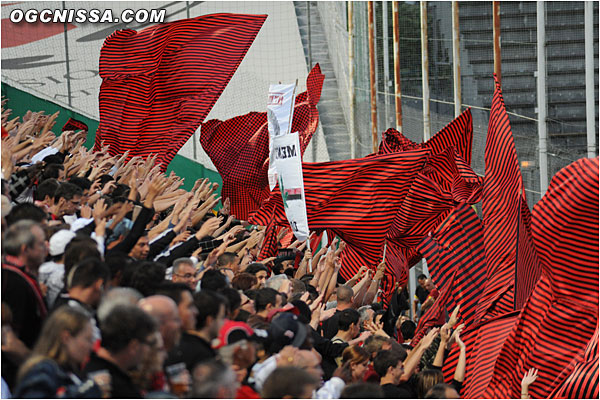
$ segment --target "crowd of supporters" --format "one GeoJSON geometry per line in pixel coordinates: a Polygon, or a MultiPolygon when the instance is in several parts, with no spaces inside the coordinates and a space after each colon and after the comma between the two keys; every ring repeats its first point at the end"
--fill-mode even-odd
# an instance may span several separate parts
{"type": "MultiPolygon", "coordinates": [[[[466,355],[456,311],[428,332],[413,348],[411,342],[419,315],[437,300],[435,283],[422,274],[413,302],[409,300],[406,288],[396,287],[395,305],[384,308],[377,294],[386,266],[383,262],[374,270],[365,267],[345,283],[338,275],[344,243],[335,239],[328,245],[289,240],[285,230],[279,234],[277,257],[257,261],[266,230],[230,216],[227,198],[217,212],[219,186],[205,179],[196,181],[190,192],[181,188],[184,181],[174,174],[165,175],[152,157],[145,159],[109,155],[106,147],[95,153],[83,147],[86,132],[52,133],[57,116],[30,112],[14,119],[2,108],[2,397],[186,398],[458,398],[465,375],[466,355]],[[452,381],[446,383],[441,369],[451,347],[458,346],[460,353],[452,381]]],[[[535,369],[523,377],[522,395],[528,397],[527,387],[536,380],[535,369]]]]}

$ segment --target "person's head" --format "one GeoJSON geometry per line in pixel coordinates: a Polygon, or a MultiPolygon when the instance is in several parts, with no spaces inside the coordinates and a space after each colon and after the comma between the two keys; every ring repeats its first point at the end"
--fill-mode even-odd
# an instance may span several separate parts
{"type": "Polygon", "coordinates": [[[257,286],[254,288],[263,288],[267,279],[269,275],[269,270],[264,264],[260,263],[251,263],[244,271],[253,275],[257,278],[257,286]]]}
{"type": "Polygon", "coordinates": [[[228,319],[234,319],[238,312],[241,305],[241,298],[240,293],[236,290],[230,287],[227,287],[220,290],[219,293],[224,296],[227,300],[227,311],[226,309],[228,319]]]}
{"type": "Polygon", "coordinates": [[[226,252],[218,257],[217,262],[217,268],[226,268],[233,269],[234,273],[238,272],[239,267],[239,263],[238,258],[236,254],[231,252],[226,252]]]}
{"type": "Polygon", "coordinates": [[[239,385],[236,379],[236,375],[230,366],[220,361],[211,360],[197,364],[192,373],[192,389],[191,398],[217,398],[222,399],[235,398],[237,390],[239,385]]]}
{"type": "Polygon", "coordinates": [[[195,330],[198,313],[198,309],[194,303],[193,292],[187,284],[183,283],[176,283],[165,281],[159,288],[157,292],[158,295],[164,295],[172,299],[177,305],[178,310],[182,325],[183,331],[190,331],[195,330]]]}
{"type": "Polygon", "coordinates": [[[436,385],[444,382],[444,377],[442,371],[437,369],[427,369],[420,372],[416,375],[416,390],[418,398],[424,398],[428,391],[436,385]]]}
{"type": "Polygon", "coordinates": [[[39,267],[44,261],[48,253],[48,245],[43,230],[40,225],[33,221],[29,220],[22,220],[10,226],[6,232],[2,241],[3,253],[19,258],[24,264],[29,271],[36,273],[39,267]]]}
{"type": "Polygon", "coordinates": [[[353,295],[354,297],[353,288],[347,285],[342,285],[337,288],[337,300],[338,308],[340,308],[340,306],[351,306],[354,300],[353,295]]]}
{"type": "Polygon", "coordinates": [[[346,309],[338,313],[338,336],[340,333],[340,331],[347,332],[348,336],[353,339],[358,336],[360,332],[359,323],[360,314],[356,310],[349,308],[351,309],[346,309]]]}
{"type": "Polygon", "coordinates": [[[257,313],[266,314],[273,308],[277,308],[277,297],[278,293],[276,290],[269,288],[264,288],[257,291],[254,301],[255,308],[257,313]]]}
{"type": "Polygon", "coordinates": [[[156,293],[156,291],[161,284],[165,281],[165,265],[160,263],[147,261],[138,263],[131,276],[129,286],[132,287],[140,292],[145,296],[150,296],[156,293]]]}
{"type": "Polygon", "coordinates": [[[290,279],[291,287],[291,295],[293,295],[300,294],[300,295],[304,294],[307,290],[306,284],[302,281],[298,279],[290,279]]]}
{"type": "Polygon", "coordinates": [[[373,317],[375,313],[370,305],[366,305],[361,307],[356,310],[360,313],[359,325],[361,329],[366,329],[364,325],[365,321],[373,321],[373,317]]]}
{"type": "Polygon", "coordinates": [[[77,293],[77,299],[94,308],[98,306],[104,292],[104,288],[110,277],[110,272],[105,263],[98,259],[94,258],[87,258],[77,264],[71,269],[67,278],[67,288],[70,294],[77,293]]]}
{"type": "Polygon", "coordinates": [[[342,354],[342,365],[349,363],[352,379],[353,382],[361,381],[363,377],[367,370],[370,359],[370,354],[366,350],[361,347],[357,345],[353,345],[345,348],[342,354]]]}
{"type": "Polygon", "coordinates": [[[372,360],[380,350],[390,350],[391,346],[389,338],[383,336],[377,335],[372,335],[365,340],[363,347],[370,355],[372,360]]]}
{"type": "Polygon", "coordinates": [[[149,243],[149,239],[146,231],[140,238],[139,238],[134,246],[130,251],[129,256],[137,260],[146,260],[148,256],[150,250],[149,243]]]}
{"type": "Polygon", "coordinates": [[[75,233],[67,229],[62,229],[51,235],[49,242],[49,255],[58,259],[63,257],[67,246],[70,242],[76,235],[75,233]]]}
{"type": "Polygon", "coordinates": [[[245,291],[257,287],[258,281],[255,275],[245,272],[241,272],[234,276],[231,283],[234,289],[239,290],[245,291]]]}
{"type": "Polygon", "coordinates": [[[416,329],[416,324],[411,320],[406,320],[401,324],[400,329],[405,342],[411,340],[414,336],[416,329]]]}
{"type": "Polygon", "coordinates": [[[245,312],[251,314],[257,313],[256,312],[254,300],[254,299],[249,297],[248,295],[241,291],[239,291],[240,295],[240,314],[241,312],[245,312]]]}
{"type": "Polygon", "coordinates": [[[41,208],[31,203],[22,203],[12,207],[9,213],[5,217],[7,225],[10,226],[21,220],[30,220],[42,225],[47,223],[47,213],[41,208]]]}
{"type": "Polygon", "coordinates": [[[418,284],[423,288],[425,288],[425,284],[427,279],[427,276],[424,274],[420,274],[417,278],[418,284]]]}
{"type": "Polygon", "coordinates": [[[427,279],[425,282],[425,289],[427,289],[430,293],[435,287],[435,286],[432,280],[433,279],[427,279]]]}
{"type": "Polygon", "coordinates": [[[194,294],[194,303],[199,312],[197,317],[196,330],[198,331],[205,332],[210,339],[213,339],[217,337],[224,322],[226,311],[226,300],[223,296],[216,292],[208,290],[203,290],[194,294]]]}
{"type": "Polygon", "coordinates": [[[458,399],[461,397],[458,393],[455,388],[445,383],[438,383],[429,390],[424,397],[426,399],[458,399]]]}
{"type": "Polygon", "coordinates": [[[80,209],[81,198],[83,194],[83,190],[77,185],[68,182],[64,182],[59,185],[54,194],[54,203],[58,208],[59,216],[75,214],[80,209]]]}
{"type": "Polygon", "coordinates": [[[261,397],[265,399],[274,399],[303,398],[307,399],[312,398],[312,393],[318,386],[320,382],[312,375],[303,369],[298,367],[279,367],[272,372],[265,381],[262,388],[261,397]]]}
{"type": "Polygon", "coordinates": [[[358,382],[345,386],[341,393],[340,398],[343,399],[366,399],[385,398],[383,391],[381,386],[373,383],[362,382],[358,382]]]}
{"type": "Polygon", "coordinates": [[[30,368],[43,359],[51,359],[62,367],[70,370],[77,371],[84,360],[90,355],[94,342],[94,337],[90,315],[80,309],[64,305],[51,314],[49,318],[45,321],[38,340],[29,358],[22,366],[19,374],[20,378],[25,375],[30,368]]]}
{"type": "Polygon", "coordinates": [[[272,276],[265,281],[265,287],[274,289],[278,292],[285,294],[287,297],[290,293],[291,289],[290,281],[287,275],[283,274],[282,274],[272,276]]]}
{"type": "Polygon", "coordinates": [[[38,185],[34,193],[34,200],[39,201],[43,203],[47,206],[52,206],[54,203],[54,195],[59,185],[57,179],[51,178],[43,181],[38,185]]]}
{"type": "Polygon", "coordinates": [[[313,346],[309,342],[311,338],[308,334],[308,330],[305,324],[303,324],[297,316],[290,312],[281,312],[274,317],[268,329],[269,335],[269,345],[267,350],[270,354],[274,354],[278,352],[286,346],[290,345],[302,349],[309,349],[313,346]]]}
{"type": "Polygon", "coordinates": [[[373,366],[375,371],[385,383],[399,384],[404,371],[403,368],[403,362],[399,353],[392,350],[382,350],[378,352],[373,361],[373,366]]]}
{"type": "Polygon", "coordinates": [[[298,367],[302,368],[310,374],[320,383],[323,378],[323,371],[321,365],[322,356],[314,349],[312,350],[299,350],[297,353],[296,359],[293,364],[298,367]]]}
{"type": "Polygon", "coordinates": [[[144,298],[138,302],[138,306],[156,320],[158,324],[158,328],[164,341],[165,348],[169,351],[178,344],[181,337],[181,332],[182,324],[176,303],[169,297],[161,295],[155,295],[144,298]]]}
{"type": "Polygon", "coordinates": [[[198,280],[196,274],[196,269],[193,261],[189,258],[177,258],[173,263],[173,268],[172,281],[176,283],[183,283],[189,286],[193,290],[195,291],[198,280]]]}
{"type": "Polygon", "coordinates": [[[225,276],[220,271],[216,270],[207,270],[204,274],[201,280],[200,285],[201,290],[206,290],[217,291],[228,286],[227,280],[225,276]]]}
{"type": "Polygon", "coordinates": [[[92,185],[92,181],[91,183],[89,179],[82,177],[72,177],[67,181],[81,188],[83,192],[83,196],[88,194],[87,192],[90,188],[92,185]]]}
{"type": "Polygon", "coordinates": [[[139,300],[140,300],[144,297],[137,290],[127,287],[113,287],[104,294],[99,305],[96,313],[98,321],[101,322],[110,312],[116,305],[127,305],[136,306],[139,300]]]}
{"type": "Polygon", "coordinates": [[[138,307],[129,305],[119,304],[112,308],[108,314],[100,323],[100,327],[102,339],[101,344],[112,356],[117,356],[121,363],[120,367],[127,370],[137,366],[140,362],[148,356],[155,344],[155,335],[157,328],[155,320],[148,314],[138,307]]]}

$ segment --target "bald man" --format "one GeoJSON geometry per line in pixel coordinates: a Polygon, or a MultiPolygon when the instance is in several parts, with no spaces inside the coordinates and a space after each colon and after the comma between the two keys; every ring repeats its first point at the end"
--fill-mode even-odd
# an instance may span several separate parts
{"type": "Polygon", "coordinates": [[[140,300],[138,306],[143,310],[156,319],[159,326],[159,330],[163,339],[165,348],[168,352],[176,346],[180,340],[182,332],[182,324],[176,303],[169,297],[162,295],[153,295],[140,300]]]}
{"type": "Polygon", "coordinates": [[[330,318],[323,321],[322,326],[322,336],[328,339],[332,339],[336,335],[338,328],[339,313],[347,309],[353,308],[354,298],[354,293],[352,287],[346,285],[342,285],[337,288],[337,300],[336,313],[330,318]]]}

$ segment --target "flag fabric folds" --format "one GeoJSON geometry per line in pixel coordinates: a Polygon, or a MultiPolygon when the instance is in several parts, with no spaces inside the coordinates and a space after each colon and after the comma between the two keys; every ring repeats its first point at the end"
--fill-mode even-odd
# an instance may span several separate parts
{"type": "Polygon", "coordinates": [[[99,96],[100,122],[96,137],[95,150],[100,149],[102,142],[109,145],[111,156],[129,151],[129,157],[142,156],[158,153],[157,161],[165,169],[174,156],[206,117],[235,72],[265,21],[267,15],[223,14],[212,14],[149,27],[138,32],[128,29],[116,31],[106,39],[101,50],[99,66],[102,83],[99,96]]]}

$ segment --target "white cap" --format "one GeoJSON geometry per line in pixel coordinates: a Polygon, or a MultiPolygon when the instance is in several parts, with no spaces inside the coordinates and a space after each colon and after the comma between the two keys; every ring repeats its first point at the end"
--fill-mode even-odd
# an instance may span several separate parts
{"type": "Polygon", "coordinates": [[[74,232],[67,230],[60,230],[51,237],[49,241],[49,254],[52,256],[57,256],[63,254],[67,245],[76,235],[74,232]]]}

